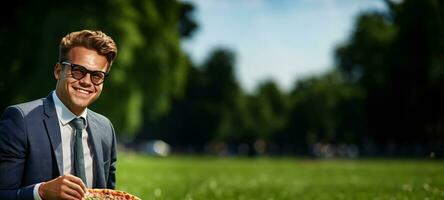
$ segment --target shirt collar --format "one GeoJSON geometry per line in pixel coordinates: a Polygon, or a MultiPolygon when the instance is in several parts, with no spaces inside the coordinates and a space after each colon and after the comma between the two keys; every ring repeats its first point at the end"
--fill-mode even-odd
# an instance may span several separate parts
{"type": "Polygon", "coordinates": [[[85,120],[87,126],[87,119],[86,121],[87,111],[89,109],[85,109],[79,116],[77,116],[68,109],[58,97],[55,91],[53,91],[52,95],[54,102],[56,110],[57,115],[59,120],[62,124],[64,126],[77,117],[83,117],[85,120]]]}

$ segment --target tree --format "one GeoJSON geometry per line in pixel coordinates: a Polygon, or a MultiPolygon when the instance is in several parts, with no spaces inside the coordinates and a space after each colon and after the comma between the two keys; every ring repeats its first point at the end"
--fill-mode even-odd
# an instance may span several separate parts
{"type": "Polygon", "coordinates": [[[234,73],[234,53],[227,49],[219,48],[210,53],[205,63],[199,67],[191,67],[188,75],[186,87],[183,97],[179,97],[174,99],[171,111],[169,114],[161,118],[159,122],[147,123],[144,131],[151,133],[146,135],[140,135],[141,138],[152,138],[163,139],[177,147],[190,147],[197,151],[202,151],[207,143],[217,140],[224,140],[236,138],[240,132],[238,120],[244,118],[238,116],[242,101],[242,93],[234,73]]]}
{"type": "Polygon", "coordinates": [[[251,95],[248,102],[250,114],[251,114],[250,118],[252,119],[253,123],[251,127],[255,137],[259,139],[270,141],[275,134],[283,128],[287,120],[287,116],[289,108],[289,104],[287,95],[282,92],[274,81],[270,80],[264,82],[259,86],[255,95],[251,95]]]}
{"type": "Polygon", "coordinates": [[[41,1],[16,1],[7,13],[12,15],[4,17],[9,20],[1,26],[0,33],[2,38],[8,38],[0,43],[2,51],[0,72],[3,76],[0,86],[0,92],[2,96],[0,103],[2,109],[9,105],[45,96],[56,85],[52,73],[53,66],[57,61],[57,46],[60,40],[66,33],[83,29],[101,29],[112,37],[118,45],[118,57],[112,68],[111,74],[104,84],[104,91],[99,101],[94,104],[93,108],[109,117],[113,122],[119,135],[136,132],[144,121],[154,120],[168,111],[172,97],[180,95],[183,90],[188,68],[185,56],[180,47],[180,39],[191,35],[196,26],[190,14],[193,9],[191,4],[181,3],[171,0],[134,0],[124,1],[120,0],[98,1],[64,1],[56,3],[48,0],[41,1]]]}
{"type": "Polygon", "coordinates": [[[406,0],[398,4],[386,0],[390,12],[386,14],[376,13],[371,13],[363,15],[358,19],[356,28],[349,41],[337,51],[337,65],[352,81],[356,81],[366,91],[366,106],[368,122],[367,130],[371,136],[381,143],[388,144],[399,153],[408,153],[423,154],[429,151],[436,151],[444,153],[444,149],[441,144],[444,138],[443,132],[444,122],[444,96],[442,90],[444,86],[444,64],[442,55],[444,55],[444,5],[441,1],[433,0],[418,1],[406,0]]]}
{"type": "Polygon", "coordinates": [[[283,149],[286,153],[290,152],[305,155],[309,154],[312,146],[318,142],[337,144],[341,143],[356,144],[360,143],[360,133],[363,123],[362,103],[363,95],[358,88],[351,84],[346,82],[342,74],[337,71],[331,71],[321,76],[304,79],[298,81],[291,94],[291,108],[289,112],[288,119],[283,130],[275,135],[274,139],[283,149]]]}

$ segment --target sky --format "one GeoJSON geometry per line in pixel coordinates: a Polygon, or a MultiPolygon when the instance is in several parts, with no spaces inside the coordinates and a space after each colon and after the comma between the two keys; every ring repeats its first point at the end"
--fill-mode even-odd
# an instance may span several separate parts
{"type": "Polygon", "coordinates": [[[243,0],[239,1],[231,0],[182,0],[193,3],[195,7],[194,16],[199,26],[192,38],[182,42],[182,46],[190,55],[195,64],[202,64],[214,48],[223,47],[234,51],[236,58],[235,65],[235,73],[242,87],[249,92],[253,92],[261,82],[271,79],[275,81],[281,89],[288,91],[294,87],[296,81],[305,77],[324,73],[334,67],[334,51],[337,46],[345,42],[352,32],[356,16],[363,11],[382,11],[386,9],[382,0],[243,0]]]}

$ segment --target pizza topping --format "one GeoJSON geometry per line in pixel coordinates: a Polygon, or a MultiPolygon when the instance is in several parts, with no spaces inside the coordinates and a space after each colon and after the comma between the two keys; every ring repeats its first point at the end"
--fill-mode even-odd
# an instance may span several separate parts
{"type": "Polygon", "coordinates": [[[116,190],[106,189],[88,189],[88,190],[85,196],[85,200],[141,200],[141,199],[137,197],[126,192],[116,190]]]}

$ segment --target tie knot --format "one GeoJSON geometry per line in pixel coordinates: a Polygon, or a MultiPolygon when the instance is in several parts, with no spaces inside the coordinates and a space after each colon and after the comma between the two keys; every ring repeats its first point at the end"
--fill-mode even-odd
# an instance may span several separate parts
{"type": "Polygon", "coordinates": [[[81,130],[85,128],[85,122],[84,118],[80,117],[79,118],[75,118],[69,123],[77,130],[81,130]]]}

